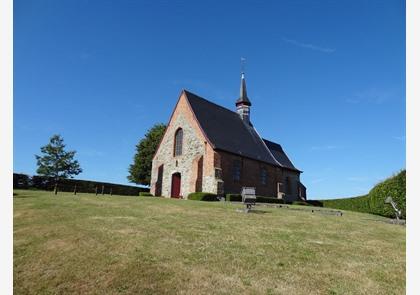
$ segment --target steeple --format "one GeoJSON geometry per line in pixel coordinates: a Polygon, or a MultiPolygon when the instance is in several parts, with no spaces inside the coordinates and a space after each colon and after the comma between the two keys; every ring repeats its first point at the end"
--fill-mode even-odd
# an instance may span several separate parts
{"type": "Polygon", "coordinates": [[[245,79],[245,75],[243,71],[241,74],[240,97],[236,100],[236,106],[238,106],[238,104],[245,104],[249,106],[251,106],[251,103],[247,95],[246,84],[245,79]]]}
{"type": "Polygon", "coordinates": [[[244,71],[243,73],[242,71],[241,76],[240,95],[236,102],[237,113],[239,114],[242,119],[242,120],[248,124],[250,124],[250,109],[251,103],[247,95],[246,85],[244,71]]]}

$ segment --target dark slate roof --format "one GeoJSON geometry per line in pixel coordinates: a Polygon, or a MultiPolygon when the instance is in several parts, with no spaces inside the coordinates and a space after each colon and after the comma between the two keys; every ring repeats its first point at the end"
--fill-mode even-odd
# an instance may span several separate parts
{"type": "Polygon", "coordinates": [[[211,102],[188,91],[184,91],[194,113],[201,127],[214,148],[268,163],[277,166],[285,167],[290,169],[297,170],[284,152],[280,145],[266,140],[263,141],[253,126],[244,123],[237,113],[211,102]]]}
{"type": "Polygon", "coordinates": [[[284,166],[290,168],[295,169],[297,170],[286,154],[282,148],[280,144],[275,143],[265,139],[263,139],[264,142],[276,160],[284,166]]]}

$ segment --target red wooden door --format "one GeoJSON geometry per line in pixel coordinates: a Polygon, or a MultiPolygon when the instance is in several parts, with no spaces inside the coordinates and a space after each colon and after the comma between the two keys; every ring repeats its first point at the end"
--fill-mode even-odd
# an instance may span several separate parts
{"type": "Polygon", "coordinates": [[[171,193],[171,197],[175,198],[179,198],[180,197],[181,179],[181,174],[179,173],[174,173],[172,176],[171,193]]]}

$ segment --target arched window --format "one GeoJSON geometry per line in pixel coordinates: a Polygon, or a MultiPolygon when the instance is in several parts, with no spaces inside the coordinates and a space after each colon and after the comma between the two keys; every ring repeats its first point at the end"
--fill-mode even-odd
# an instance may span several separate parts
{"type": "Polygon", "coordinates": [[[182,148],[183,134],[183,130],[180,128],[176,131],[175,136],[174,152],[174,156],[178,156],[182,154],[182,148]]]}

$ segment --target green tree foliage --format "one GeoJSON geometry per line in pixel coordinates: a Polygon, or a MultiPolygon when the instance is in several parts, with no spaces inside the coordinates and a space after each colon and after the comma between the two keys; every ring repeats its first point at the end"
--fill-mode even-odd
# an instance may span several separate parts
{"type": "Polygon", "coordinates": [[[44,176],[53,177],[56,181],[70,177],[71,178],[75,175],[77,175],[82,172],[78,161],[74,159],[76,151],[65,151],[65,146],[63,138],[59,135],[53,135],[50,139],[49,143],[41,148],[42,156],[35,155],[37,162],[38,167],[37,169],[37,173],[44,176]]]}
{"type": "Polygon", "coordinates": [[[158,123],[160,124],[155,124],[152,128],[148,130],[144,137],[139,142],[136,146],[136,152],[134,158],[134,163],[129,166],[129,174],[127,177],[128,180],[133,183],[145,185],[149,185],[151,177],[152,161],[153,157],[164,134],[166,128],[166,124],[158,123]]]}
{"type": "Polygon", "coordinates": [[[56,134],[50,138],[50,142],[46,145],[41,148],[42,156],[34,155],[37,161],[38,169],[35,171],[40,175],[52,177],[56,180],[68,178],[78,174],[84,171],[80,167],[79,162],[73,159],[77,151],[70,151],[68,152],[63,149],[67,146],[64,143],[64,139],[60,135],[56,134]]]}

